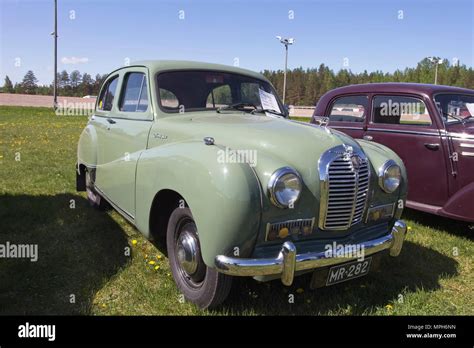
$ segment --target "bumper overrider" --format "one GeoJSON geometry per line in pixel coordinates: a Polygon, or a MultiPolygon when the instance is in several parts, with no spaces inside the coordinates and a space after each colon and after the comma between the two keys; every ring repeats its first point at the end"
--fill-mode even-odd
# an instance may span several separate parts
{"type": "MultiPolygon", "coordinates": [[[[358,258],[355,256],[351,258],[331,257],[327,257],[324,251],[312,253],[297,254],[296,246],[292,242],[288,241],[283,244],[281,251],[276,258],[249,259],[230,257],[222,255],[218,255],[215,260],[215,265],[217,270],[222,273],[235,276],[257,276],[274,275],[281,274],[281,279],[283,284],[288,286],[293,283],[295,272],[320,268],[348,262],[358,258]]],[[[390,233],[382,237],[360,243],[364,251],[364,256],[368,256],[388,249],[390,256],[395,257],[399,255],[404,242],[407,229],[406,225],[403,221],[399,220],[395,223],[390,233]]]]}

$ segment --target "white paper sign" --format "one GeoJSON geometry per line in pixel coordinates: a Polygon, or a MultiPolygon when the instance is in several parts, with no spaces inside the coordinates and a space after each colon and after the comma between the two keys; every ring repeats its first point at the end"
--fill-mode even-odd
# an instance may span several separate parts
{"type": "MultiPolygon", "coordinates": [[[[272,93],[269,93],[259,88],[259,92],[261,103],[263,109],[268,109],[273,110],[279,113],[281,113],[281,111],[278,103],[275,97],[272,93]]],[[[276,115],[270,113],[266,113],[267,116],[274,116],[276,115]]]]}
{"type": "Polygon", "coordinates": [[[472,117],[474,117],[474,103],[465,103],[465,105],[469,112],[472,117]]]}

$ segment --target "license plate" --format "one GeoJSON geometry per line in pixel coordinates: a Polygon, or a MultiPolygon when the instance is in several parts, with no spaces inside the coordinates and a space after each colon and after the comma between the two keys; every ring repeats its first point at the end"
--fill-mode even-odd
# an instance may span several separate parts
{"type": "Polygon", "coordinates": [[[355,261],[348,263],[340,265],[335,266],[330,269],[328,273],[326,284],[327,286],[332,285],[352,279],[360,277],[368,274],[370,267],[372,258],[366,258],[361,261],[355,261]]]}

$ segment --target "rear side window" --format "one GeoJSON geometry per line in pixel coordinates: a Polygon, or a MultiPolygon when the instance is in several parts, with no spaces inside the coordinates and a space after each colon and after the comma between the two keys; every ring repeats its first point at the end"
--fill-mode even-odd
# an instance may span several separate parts
{"type": "Polygon", "coordinates": [[[375,96],[373,102],[373,106],[374,110],[373,115],[373,123],[386,124],[414,125],[427,126],[432,124],[430,116],[424,102],[420,99],[412,97],[398,96],[375,96]]]}
{"type": "Polygon", "coordinates": [[[345,96],[337,98],[333,103],[330,111],[329,116],[330,122],[364,122],[367,113],[368,107],[368,96],[362,95],[356,96],[345,96]]]}
{"type": "Polygon", "coordinates": [[[118,81],[118,76],[115,76],[106,82],[106,84],[103,88],[99,97],[98,108],[100,110],[109,111],[112,109],[114,98],[115,98],[118,81]]]}
{"type": "Polygon", "coordinates": [[[148,99],[147,86],[146,75],[143,73],[137,73],[128,73],[125,77],[123,90],[121,100],[120,107],[120,111],[129,112],[143,112],[147,110],[148,104],[148,99]]]}

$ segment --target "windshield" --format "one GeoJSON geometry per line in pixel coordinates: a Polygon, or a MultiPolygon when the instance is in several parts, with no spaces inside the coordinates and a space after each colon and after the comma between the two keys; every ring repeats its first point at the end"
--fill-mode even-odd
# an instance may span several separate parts
{"type": "Polygon", "coordinates": [[[160,106],[164,112],[176,112],[191,111],[236,109],[255,113],[260,110],[272,110],[278,113],[283,113],[283,108],[272,86],[267,82],[244,75],[215,71],[172,71],[158,74],[157,79],[160,106]]]}
{"type": "Polygon", "coordinates": [[[460,94],[437,94],[434,99],[439,111],[442,116],[445,123],[448,124],[455,122],[461,122],[470,121],[474,119],[474,95],[460,94]]]}

